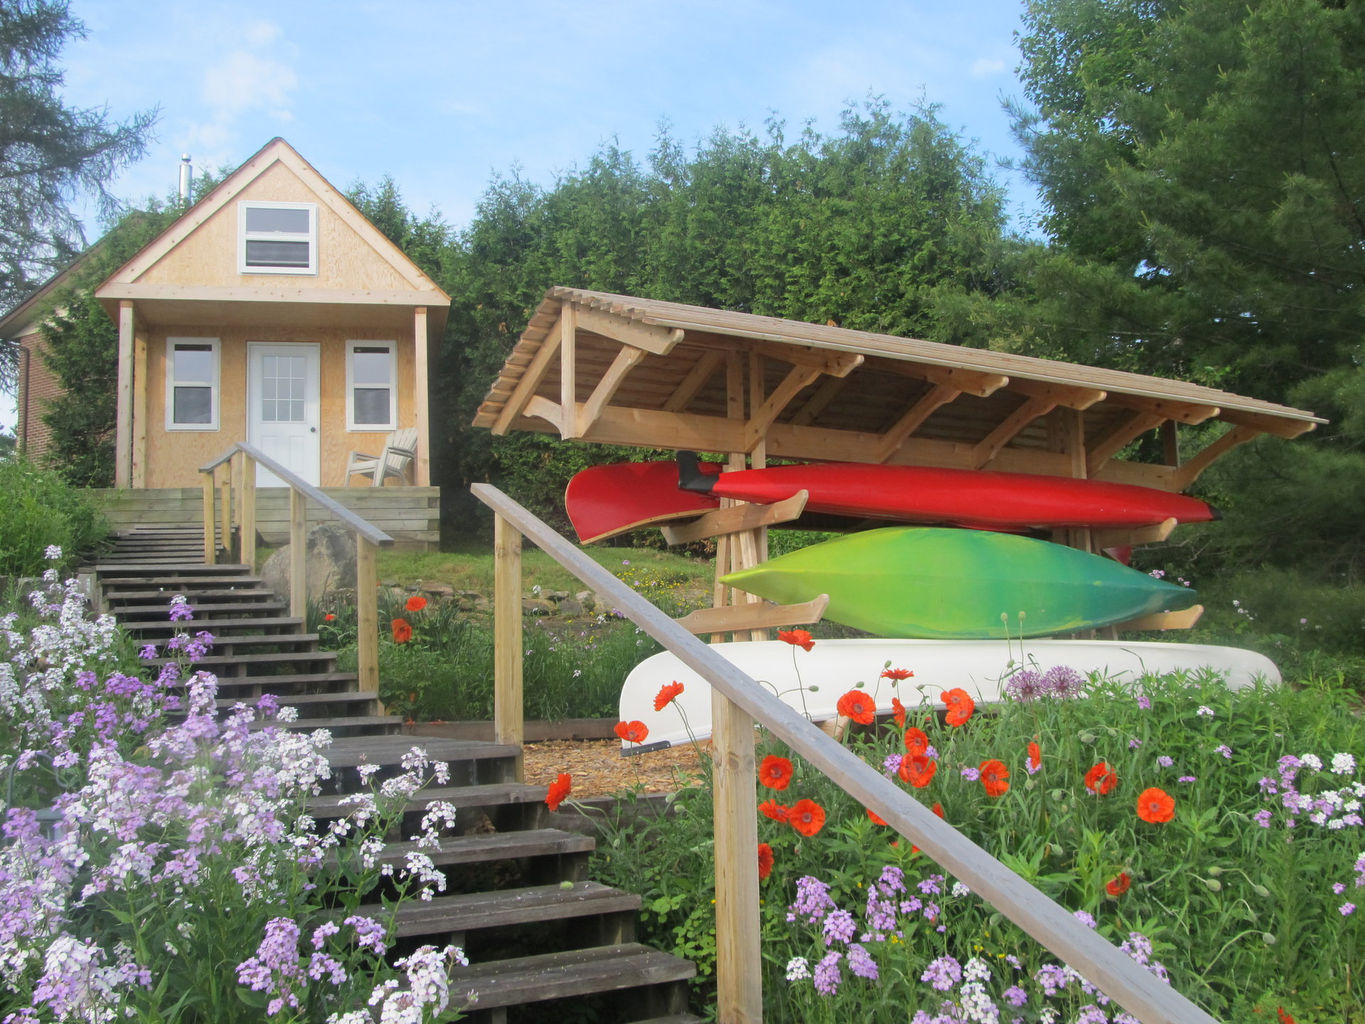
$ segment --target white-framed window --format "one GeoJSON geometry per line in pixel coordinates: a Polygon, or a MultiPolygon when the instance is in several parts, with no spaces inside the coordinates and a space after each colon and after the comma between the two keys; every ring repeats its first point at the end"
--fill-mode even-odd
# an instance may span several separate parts
{"type": "Polygon", "coordinates": [[[219,429],[220,383],[219,370],[219,343],[217,338],[171,338],[166,341],[166,430],[200,430],[215,431],[219,429]]]}
{"type": "Polygon", "coordinates": [[[396,344],[392,341],[348,341],[347,346],[347,429],[355,431],[394,430],[397,425],[397,383],[396,344]]]}
{"type": "Polygon", "coordinates": [[[239,218],[239,272],[271,274],[317,274],[317,204],[256,201],[243,201],[238,204],[239,218]]]}

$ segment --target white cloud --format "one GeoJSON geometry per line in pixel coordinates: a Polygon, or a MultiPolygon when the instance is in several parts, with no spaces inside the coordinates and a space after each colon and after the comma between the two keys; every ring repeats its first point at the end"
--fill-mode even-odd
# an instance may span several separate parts
{"type": "Polygon", "coordinates": [[[973,62],[970,69],[972,77],[978,78],[993,76],[1007,71],[1009,65],[1003,60],[982,58],[973,62]]]}
{"type": "Polygon", "coordinates": [[[291,94],[297,85],[297,76],[292,68],[281,62],[242,50],[229,53],[220,61],[205,70],[202,94],[206,103],[213,109],[219,118],[234,119],[249,111],[265,110],[283,119],[289,119],[291,94]]]}

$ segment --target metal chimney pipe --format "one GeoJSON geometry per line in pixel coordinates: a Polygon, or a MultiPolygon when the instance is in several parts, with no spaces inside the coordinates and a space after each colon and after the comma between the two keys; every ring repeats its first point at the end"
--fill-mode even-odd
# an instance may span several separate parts
{"type": "Polygon", "coordinates": [[[182,206],[188,206],[190,202],[193,172],[190,154],[182,154],[179,172],[179,198],[182,206]]]}

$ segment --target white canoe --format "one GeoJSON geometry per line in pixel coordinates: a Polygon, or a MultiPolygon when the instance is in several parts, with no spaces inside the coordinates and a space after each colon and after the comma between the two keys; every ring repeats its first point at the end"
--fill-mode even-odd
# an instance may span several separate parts
{"type": "MultiPolygon", "coordinates": [[[[1262,654],[1238,648],[1180,643],[1066,640],[1025,640],[1021,655],[1019,642],[993,641],[847,639],[817,641],[809,652],[780,641],[720,643],[711,648],[815,722],[833,719],[839,697],[859,684],[875,697],[879,711],[889,712],[895,695],[909,708],[925,700],[938,704],[942,690],[960,687],[984,704],[997,700],[1016,669],[1030,669],[1040,674],[1058,665],[1123,683],[1135,682],[1146,675],[1208,671],[1218,674],[1231,689],[1282,682],[1278,667],[1262,654]],[[910,670],[915,675],[894,686],[880,675],[886,667],[910,670]]],[[[625,679],[620,700],[620,720],[644,722],[649,728],[645,749],[711,736],[711,696],[709,684],[669,652],[658,653],[637,665],[625,679]],[[685,686],[675,705],[656,712],[653,704],[662,687],[676,680],[685,686]]],[[[637,745],[622,743],[625,749],[640,749],[637,745]]]]}

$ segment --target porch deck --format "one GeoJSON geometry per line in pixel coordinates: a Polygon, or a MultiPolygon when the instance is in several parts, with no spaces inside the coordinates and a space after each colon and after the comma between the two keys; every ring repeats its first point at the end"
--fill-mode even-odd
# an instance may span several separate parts
{"type": "MultiPolygon", "coordinates": [[[[440,488],[430,487],[350,487],[322,488],[323,492],[395,539],[396,546],[429,550],[438,546],[440,533],[440,488]]],[[[127,530],[137,526],[203,524],[203,491],[198,488],[149,488],[145,489],[98,489],[92,490],[113,530],[127,530]]],[[[257,533],[264,542],[273,546],[289,543],[289,505],[288,488],[257,488],[257,533]]],[[[325,509],[311,503],[306,516],[310,525],[331,519],[325,509]]]]}

